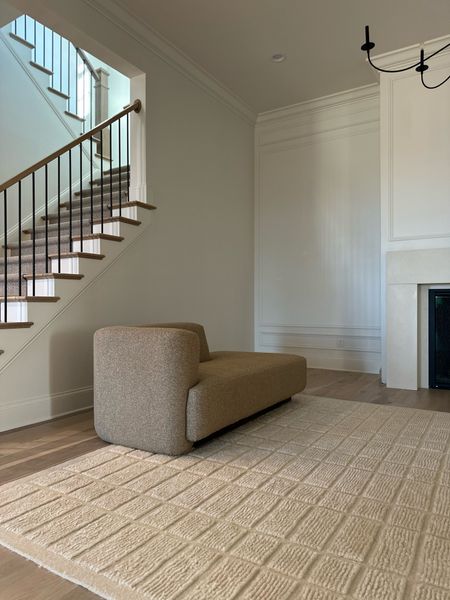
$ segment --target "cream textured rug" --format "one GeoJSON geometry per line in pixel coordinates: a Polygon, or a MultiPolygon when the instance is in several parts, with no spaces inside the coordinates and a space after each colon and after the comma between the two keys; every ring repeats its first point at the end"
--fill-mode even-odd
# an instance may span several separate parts
{"type": "Polygon", "coordinates": [[[178,459],[112,446],[0,488],[0,542],[37,563],[110,599],[254,600],[450,600],[450,414],[303,396],[206,444],[178,459]]]}

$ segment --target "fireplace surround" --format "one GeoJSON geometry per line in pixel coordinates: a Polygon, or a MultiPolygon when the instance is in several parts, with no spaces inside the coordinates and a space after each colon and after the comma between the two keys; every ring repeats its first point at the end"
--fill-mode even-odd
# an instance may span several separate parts
{"type": "Polygon", "coordinates": [[[428,289],[450,287],[450,248],[436,248],[434,249],[398,251],[388,252],[386,256],[386,299],[385,338],[385,379],[387,386],[392,388],[415,389],[419,387],[428,387],[428,313],[422,309],[428,294],[428,289]]]}

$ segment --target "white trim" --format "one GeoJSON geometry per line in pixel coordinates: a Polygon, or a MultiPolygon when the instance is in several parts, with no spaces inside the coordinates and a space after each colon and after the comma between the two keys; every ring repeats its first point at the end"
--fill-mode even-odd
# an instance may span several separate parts
{"type": "MultiPolygon", "coordinates": [[[[438,50],[442,47],[450,43],[450,35],[444,36],[427,41],[422,44],[418,43],[401,49],[388,52],[371,57],[373,62],[378,66],[385,69],[394,68],[400,68],[418,62],[421,48],[422,46],[425,51],[425,57],[430,54],[438,50]]],[[[450,54],[450,47],[438,55],[440,57],[450,54]]]]}
{"type": "MultiPolygon", "coordinates": [[[[399,242],[408,242],[420,240],[438,240],[442,239],[446,240],[450,239],[450,231],[439,233],[426,233],[418,235],[395,235],[394,201],[394,128],[393,124],[394,118],[394,86],[397,81],[407,79],[414,79],[418,74],[414,71],[397,74],[395,78],[391,76],[386,78],[384,98],[385,105],[384,112],[383,130],[382,134],[385,141],[381,146],[385,148],[386,174],[386,184],[387,212],[388,217],[387,222],[387,228],[386,243],[399,242]]],[[[450,54],[450,49],[442,54],[450,54]]],[[[448,66],[448,60],[443,64],[448,66]]],[[[450,37],[443,39],[450,41],[450,37]]]]}
{"type": "Polygon", "coordinates": [[[0,431],[5,431],[19,427],[25,426],[81,411],[92,407],[93,399],[93,390],[92,386],[88,386],[42,396],[31,397],[17,402],[11,402],[0,405],[0,431]]]}
{"type": "Polygon", "coordinates": [[[339,92],[318,98],[260,113],[257,118],[257,125],[267,124],[276,121],[277,127],[283,119],[288,119],[305,115],[310,116],[315,113],[343,106],[348,106],[356,102],[365,101],[372,99],[378,99],[379,95],[379,83],[368,85],[339,92]]]}
{"type": "Polygon", "coordinates": [[[126,10],[115,0],[81,0],[88,6],[123,30],[138,43],[173,67],[202,89],[224,104],[230,109],[248,122],[254,124],[256,120],[256,113],[247,103],[215,78],[207,71],[160,34],[126,10]]]}

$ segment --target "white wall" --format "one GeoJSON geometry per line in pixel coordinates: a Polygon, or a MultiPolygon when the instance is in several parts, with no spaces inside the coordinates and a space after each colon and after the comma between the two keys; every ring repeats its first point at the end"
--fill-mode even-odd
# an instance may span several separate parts
{"type": "Polygon", "coordinates": [[[0,403],[8,409],[3,414],[14,414],[15,426],[38,420],[89,404],[91,400],[92,372],[92,335],[95,329],[107,324],[148,322],[172,320],[191,320],[204,323],[212,349],[251,349],[253,333],[253,124],[237,101],[192,67],[188,75],[172,61],[158,55],[139,34],[130,34],[81,0],[66,3],[35,0],[23,9],[78,42],[83,47],[132,77],[142,71],[146,76],[146,106],[142,114],[147,130],[146,178],[151,184],[151,200],[158,206],[153,223],[107,272],[49,325],[0,375],[0,403]]]}
{"type": "MultiPolygon", "coordinates": [[[[449,174],[450,156],[450,87],[447,83],[435,91],[423,88],[416,70],[393,74],[380,74],[381,138],[381,216],[382,287],[383,359],[383,380],[391,387],[416,389],[418,385],[428,386],[428,378],[419,375],[427,369],[427,349],[420,348],[420,338],[426,339],[420,320],[423,312],[418,304],[423,292],[416,286],[435,283],[441,285],[450,283],[450,275],[435,271],[439,268],[437,257],[445,263],[450,245],[450,178],[449,174]],[[386,272],[386,264],[403,264],[404,272],[391,278],[386,272]],[[414,267],[419,265],[422,272],[413,275],[414,267]],[[424,271],[422,261],[428,261],[429,266],[424,271]]],[[[377,59],[377,64],[388,69],[400,68],[415,62],[421,49],[417,46],[389,53],[377,59]]],[[[450,54],[448,50],[433,59],[430,70],[425,73],[425,80],[432,85],[447,78],[450,67],[450,54]]],[[[426,56],[449,42],[449,37],[425,43],[426,56]]]]}
{"type": "Polygon", "coordinates": [[[306,355],[309,366],[375,372],[380,369],[380,267],[379,142],[378,86],[370,86],[261,115],[258,119],[256,141],[257,164],[256,183],[256,252],[257,256],[255,345],[260,350],[288,351],[306,355]]]}
{"type": "MultiPolygon", "coordinates": [[[[70,141],[75,137],[68,129],[63,120],[58,118],[47,97],[30,77],[29,70],[21,67],[10,48],[14,48],[26,57],[27,49],[12,41],[8,43],[8,30],[2,29],[7,39],[6,43],[0,37],[0,79],[1,83],[0,104],[0,127],[2,142],[0,146],[0,182],[5,181],[70,141]]],[[[45,82],[46,77],[49,86],[49,77],[36,71],[35,76],[45,82]]]]}

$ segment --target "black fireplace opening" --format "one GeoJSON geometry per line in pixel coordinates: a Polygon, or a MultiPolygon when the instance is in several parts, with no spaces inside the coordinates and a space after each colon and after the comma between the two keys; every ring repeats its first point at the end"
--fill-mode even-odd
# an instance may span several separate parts
{"type": "Polygon", "coordinates": [[[431,289],[429,292],[429,388],[437,388],[450,389],[450,289],[431,289]]]}

